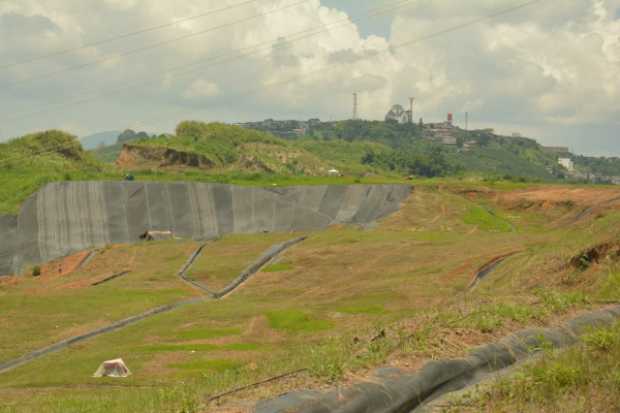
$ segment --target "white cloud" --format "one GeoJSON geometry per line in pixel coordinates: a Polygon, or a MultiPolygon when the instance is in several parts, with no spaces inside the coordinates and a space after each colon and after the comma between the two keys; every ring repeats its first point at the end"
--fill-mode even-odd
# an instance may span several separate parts
{"type": "Polygon", "coordinates": [[[219,86],[215,83],[210,82],[202,79],[199,79],[191,83],[191,85],[187,88],[183,94],[183,96],[189,99],[195,99],[212,98],[218,96],[220,92],[219,86]]]}
{"type": "MultiPolygon", "coordinates": [[[[389,38],[362,35],[359,25],[347,23],[347,13],[314,0],[291,6],[296,0],[261,1],[200,18],[177,22],[188,16],[233,5],[239,0],[179,0],[171,3],[142,0],[105,0],[87,8],[82,0],[23,0],[0,3],[0,57],[8,63],[83,45],[121,33],[168,23],[170,27],[30,64],[0,70],[0,113],[9,115],[91,96],[95,98],[87,103],[60,108],[29,117],[0,119],[0,136],[16,135],[35,129],[75,124],[78,130],[110,130],[142,121],[151,131],[170,127],[184,116],[229,121],[270,117],[301,117],[344,118],[350,116],[353,91],[359,93],[361,115],[379,120],[392,103],[406,103],[409,96],[416,95],[416,115],[431,120],[445,117],[445,112],[470,112],[479,125],[505,125],[506,129],[537,131],[551,141],[565,135],[579,143],[575,133],[599,124],[598,133],[611,138],[619,120],[620,68],[620,0],[584,0],[544,1],[486,22],[405,47],[395,46],[516,4],[516,0],[474,0],[460,3],[450,0],[419,0],[399,9],[389,38]],[[98,60],[105,61],[37,81],[14,84],[19,80],[98,60]],[[131,56],[113,57],[118,53],[182,36],[191,37],[131,56]],[[319,34],[307,35],[325,24],[331,28],[319,34]],[[254,45],[264,45],[260,50],[249,53],[254,45]],[[238,54],[241,49],[243,58],[222,58],[238,54]],[[201,34],[212,27],[232,25],[201,34]]],[[[587,143],[578,148],[587,151],[587,143]]]]}

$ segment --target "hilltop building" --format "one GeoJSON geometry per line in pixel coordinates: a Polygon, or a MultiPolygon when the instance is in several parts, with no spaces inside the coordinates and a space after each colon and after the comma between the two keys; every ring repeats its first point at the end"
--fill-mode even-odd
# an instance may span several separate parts
{"type": "Polygon", "coordinates": [[[438,123],[430,123],[424,126],[427,131],[427,136],[431,139],[436,140],[445,145],[457,145],[457,137],[456,133],[458,129],[453,123],[453,116],[450,112],[447,117],[446,121],[438,123]]]}
{"type": "Polygon", "coordinates": [[[271,119],[265,119],[267,120],[257,122],[237,123],[236,126],[268,132],[280,137],[292,139],[306,135],[311,127],[321,123],[319,119],[311,119],[307,121],[289,120],[282,120],[282,121],[271,119]]]}

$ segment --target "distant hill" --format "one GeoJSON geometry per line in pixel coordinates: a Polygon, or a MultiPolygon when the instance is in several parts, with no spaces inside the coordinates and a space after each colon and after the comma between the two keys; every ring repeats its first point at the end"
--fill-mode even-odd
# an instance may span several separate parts
{"type": "Polygon", "coordinates": [[[552,181],[561,180],[604,182],[620,182],[620,158],[600,158],[548,151],[535,140],[519,136],[502,136],[489,129],[468,131],[444,123],[426,124],[403,124],[396,122],[353,120],[330,122],[322,122],[316,118],[306,121],[277,121],[269,119],[262,122],[246,123],[244,127],[273,133],[293,141],[313,139],[318,139],[322,142],[345,141],[354,143],[360,141],[376,143],[390,148],[392,152],[377,154],[371,151],[366,158],[366,163],[383,169],[424,176],[460,174],[476,174],[491,178],[552,181]],[[574,161],[575,170],[569,171],[558,165],[559,157],[569,157],[574,161]]]}
{"type": "Polygon", "coordinates": [[[130,129],[126,129],[125,131],[116,133],[115,139],[109,144],[102,147],[98,146],[95,148],[89,148],[95,157],[95,158],[104,163],[114,163],[118,158],[123,148],[123,144],[142,139],[147,139],[151,136],[145,132],[136,132],[130,129]]]}
{"type": "Polygon", "coordinates": [[[83,148],[87,150],[91,150],[96,149],[103,145],[104,146],[110,146],[116,144],[118,137],[122,132],[116,131],[106,131],[85,136],[80,138],[81,143],[83,148]]]}

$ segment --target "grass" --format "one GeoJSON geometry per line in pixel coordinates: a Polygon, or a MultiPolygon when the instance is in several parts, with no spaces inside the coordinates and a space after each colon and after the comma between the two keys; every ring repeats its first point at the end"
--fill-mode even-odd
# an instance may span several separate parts
{"type": "Polygon", "coordinates": [[[464,222],[469,225],[476,225],[480,230],[496,232],[508,232],[512,230],[512,227],[509,222],[499,217],[494,213],[481,206],[472,206],[468,211],[463,218],[464,222]]]}
{"type": "Polygon", "coordinates": [[[270,327],[275,330],[279,330],[291,333],[302,332],[314,332],[329,329],[330,323],[326,320],[315,319],[307,313],[296,309],[287,309],[268,312],[267,317],[270,327]]]}
{"type": "Polygon", "coordinates": [[[290,271],[293,267],[292,263],[286,262],[279,262],[270,265],[264,268],[262,271],[267,273],[280,272],[290,271]]]}
{"type": "MultiPolygon", "coordinates": [[[[237,395],[248,400],[261,399],[299,388],[322,386],[385,364],[414,368],[429,359],[462,356],[468,348],[496,340],[514,330],[553,321],[576,311],[592,308],[605,290],[607,299],[620,299],[616,268],[611,264],[590,267],[573,285],[563,283],[569,271],[564,264],[577,252],[610,236],[620,222],[620,215],[606,219],[604,227],[593,221],[587,228],[547,227],[546,232],[529,228],[529,215],[524,214],[516,231],[473,230],[465,221],[473,202],[446,189],[419,186],[400,211],[372,229],[337,227],[310,234],[308,240],[288,250],[279,261],[260,273],[223,301],[207,301],[154,317],[114,333],[103,335],[0,376],[0,394],[5,412],[90,411],[128,411],[216,411],[216,406],[204,406],[204,397],[305,367],[310,373],[290,381],[278,382],[237,395]],[[121,382],[93,379],[91,375],[102,360],[122,357],[134,374],[121,382]],[[466,290],[475,271],[488,259],[515,250],[525,251],[496,268],[473,292],[466,290]],[[139,389],[105,387],[117,383],[139,389]]],[[[191,242],[165,242],[106,249],[85,271],[59,279],[26,277],[17,283],[0,283],[0,344],[7,359],[110,319],[117,319],[156,304],[198,294],[174,275],[198,244],[191,242]],[[134,263],[128,276],[95,289],[85,288],[93,279],[125,267],[129,263],[134,263]]],[[[190,275],[214,286],[226,283],[270,246],[298,234],[234,235],[209,244],[190,275]]],[[[603,349],[614,345],[609,336],[593,336],[589,345],[603,349]]],[[[493,205],[498,217],[507,215],[500,205],[493,205]]]]}
{"type": "Polygon", "coordinates": [[[565,351],[546,351],[540,360],[530,364],[508,378],[500,380],[482,393],[473,397],[467,401],[468,408],[459,407],[458,411],[529,412],[549,412],[618,411],[620,407],[620,377],[617,368],[620,357],[620,324],[609,328],[597,329],[584,336],[582,345],[565,351]]]}
{"type": "Polygon", "coordinates": [[[208,245],[189,271],[188,275],[191,279],[200,281],[213,291],[218,291],[224,288],[231,282],[245,269],[253,263],[266,251],[273,245],[294,238],[294,234],[271,234],[270,236],[256,235],[234,235],[228,236],[221,240],[208,245]]]}

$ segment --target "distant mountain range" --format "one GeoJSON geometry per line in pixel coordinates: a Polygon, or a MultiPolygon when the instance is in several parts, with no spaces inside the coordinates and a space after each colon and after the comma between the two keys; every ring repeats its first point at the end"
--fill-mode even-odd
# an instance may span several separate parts
{"type": "Polygon", "coordinates": [[[110,146],[116,144],[118,137],[122,132],[120,131],[106,131],[85,136],[80,138],[80,141],[84,149],[89,150],[97,149],[101,145],[106,146],[110,146]]]}

